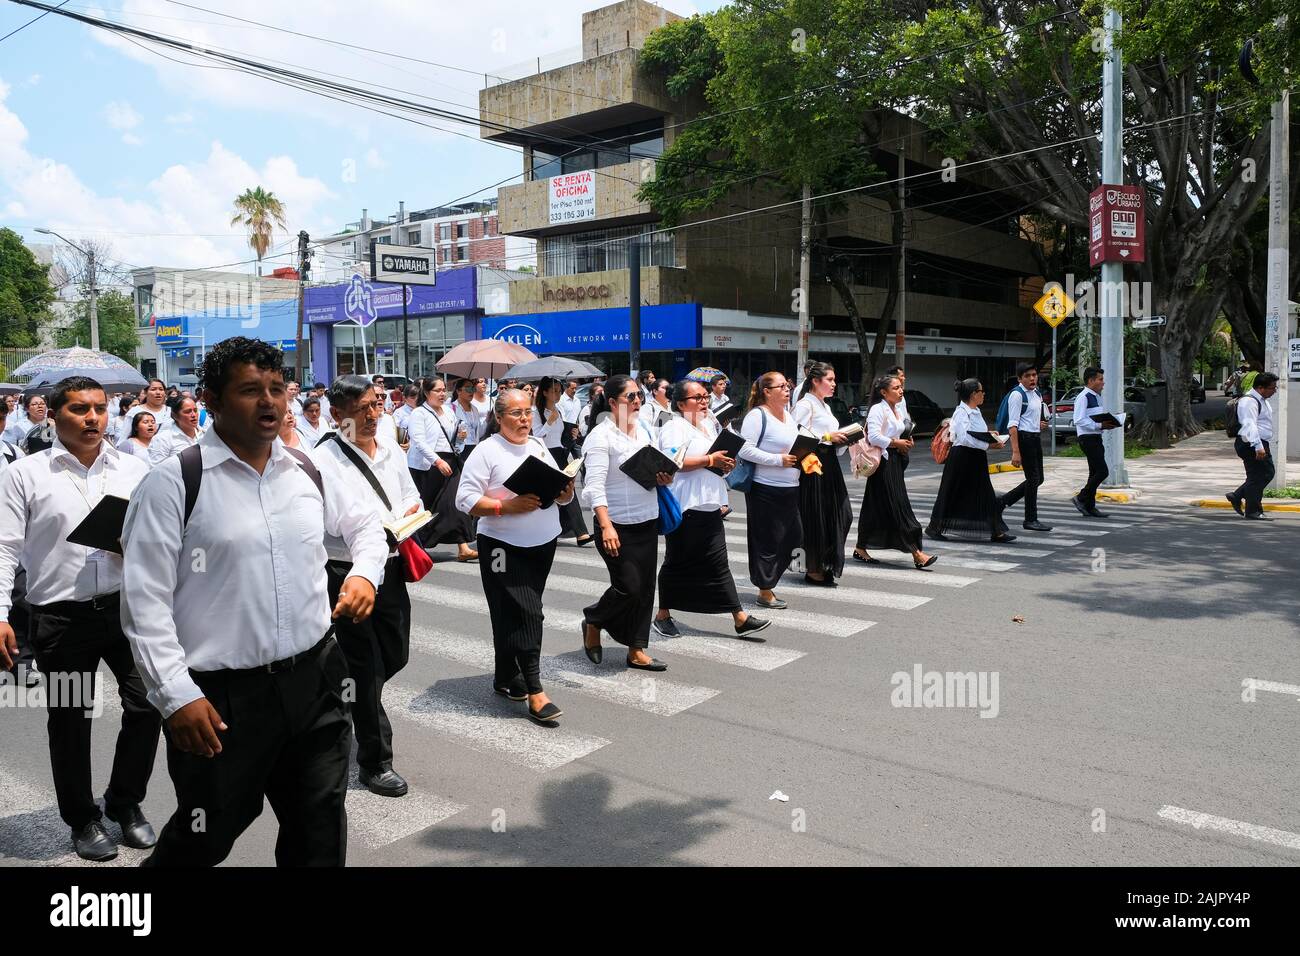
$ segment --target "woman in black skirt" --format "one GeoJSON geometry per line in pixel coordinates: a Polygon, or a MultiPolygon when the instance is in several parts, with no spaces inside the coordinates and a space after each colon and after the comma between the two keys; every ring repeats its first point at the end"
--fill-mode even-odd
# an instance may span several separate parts
{"type": "Polygon", "coordinates": [[[740,433],[748,441],[738,455],[754,464],[754,475],[746,498],[749,569],[751,582],[759,589],[758,606],[770,609],[783,609],[788,605],[774,594],[774,588],[791,563],[794,551],[802,545],[802,529],[799,511],[799,473],[795,457],[789,453],[799,431],[789,406],[790,386],[781,372],[767,372],[754,382],[740,433]]]}
{"type": "MultiPolygon", "coordinates": [[[[557,466],[562,469],[568,464],[568,452],[564,446],[565,425],[558,404],[563,392],[563,383],[558,379],[543,377],[537,385],[532,421],[532,434],[543,441],[557,466]]],[[[594,539],[587,529],[580,504],[576,498],[560,509],[561,537],[574,537],[577,545],[582,548],[594,539]]]]}
{"type": "Polygon", "coordinates": [[[860,513],[857,544],[853,555],[856,560],[866,563],[880,563],[869,555],[868,549],[889,549],[910,553],[918,570],[929,567],[938,559],[922,551],[922,529],[912,510],[903,477],[906,459],[913,447],[913,439],[902,437],[911,424],[898,410],[903,397],[902,380],[897,376],[886,375],[876,379],[872,389],[873,404],[867,416],[867,438],[870,443],[882,449],[882,461],[867,482],[860,513]]]}
{"type": "Polygon", "coordinates": [[[417,533],[423,546],[427,548],[442,543],[458,544],[458,561],[473,561],[479,556],[469,545],[473,535],[470,517],[454,507],[462,462],[455,451],[457,423],[454,411],[446,405],[447,387],[442,377],[423,379],[421,402],[410,415],[408,463],[425,508],[435,515],[434,519],[417,533]]]}
{"type": "Polygon", "coordinates": [[[680,470],[674,475],[671,490],[678,501],[683,517],[677,529],[665,536],[666,556],[658,577],[659,610],[651,626],[666,638],[680,636],[670,610],[709,614],[730,613],[737,636],[746,636],[766,628],[770,622],[747,614],[741,606],[730,567],[721,509],[728,501],[728,489],[724,475],[732,470],[736,462],[721,452],[708,453],[720,430],[709,410],[709,394],[703,384],[687,379],[672,386],[671,407],[677,414],[659,430],[658,448],[672,458],[682,446],[687,449],[680,470]]]}
{"type": "MultiPolygon", "coordinates": [[[[607,631],[614,640],[628,648],[627,667],[652,671],[666,671],[666,665],[646,654],[653,608],[658,545],[658,496],[656,490],[643,487],[620,470],[621,465],[650,441],[647,430],[637,421],[643,394],[634,379],[620,373],[606,381],[604,394],[593,402],[591,414],[592,428],[582,445],[585,470],[583,500],[592,510],[599,530],[597,548],[608,569],[610,585],[596,603],[585,608],[581,630],[585,652],[593,663],[601,663],[600,630],[607,631]]],[[[661,486],[671,483],[672,475],[660,472],[656,479],[661,486]]]]}
{"type": "Polygon", "coordinates": [[[822,473],[801,473],[799,480],[800,500],[799,504],[806,561],[805,582],[819,586],[836,587],[836,578],[843,575],[845,542],[852,522],[852,512],[840,462],[850,438],[839,428],[838,420],[826,403],[836,390],[836,372],[829,363],[813,362],[804,380],[794,414],[798,424],[824,440],[817,450],[822,473]]]}
{"type": "Polygon", "coordinates": [[[537,495],[515,496],[504,484],[527,457],[550,458],[542,442],[530,436],[531,408],[527,393],[514,389],[498,392],[494,407],[494,420],[501,431],[487,436],[466,463],[455,499],[458,511],[478,518],[478,547],[487,559],[480,561],[481,578],[492,624],[495,657],[494,692],[516,701],[527,700],[531,720],[550,725],[563,713],[546,695],[540,680],[540,654],[543,631],[542,597],[553,560],[559,528],[557,506],[573,499],[573,486],[571,482],[557,501],[543,509],[537,495]]]}
{"type": "MultiPolygon", "coordinates": [[[[956,389],[960,401],[950,420],[951,449],[944,465],[941,483],[926,533],[933,538],[942,539],[947,535],[970,537],[1002,543],[1014,540],[1001,516],[1001,507],[988,474],[987,442],[975,437],[973,433],[989,433],[980,409],[986,393],[978,379],[970,378],[957,383],[956,389]]],[[[1001,450],[1003,442],[990,446],[1001,450]]]]}

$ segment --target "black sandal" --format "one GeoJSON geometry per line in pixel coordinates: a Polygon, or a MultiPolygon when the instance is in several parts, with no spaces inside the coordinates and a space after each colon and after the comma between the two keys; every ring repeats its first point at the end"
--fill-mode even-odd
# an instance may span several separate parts
{"type": "Polygon", "coordinates": [[[932,555],[924,562],[914,561],[915,568],[919,570],[928,568],[934,564],[938,559],[938,555],[932,555]]]}
{"type": "Polygon", "coordinates": [[[879,560],[869,556],[863,557],[856,548],[852,554],[852,558],[860,563],[869,564],[883,564],[879,560]]]}

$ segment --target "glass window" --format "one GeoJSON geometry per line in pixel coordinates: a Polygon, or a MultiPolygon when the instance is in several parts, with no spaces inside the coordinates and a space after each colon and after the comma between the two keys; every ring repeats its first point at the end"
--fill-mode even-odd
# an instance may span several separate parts
{"type": "Polygon", "coordinates": [[[465,333],[465,315],[460,313],[445,316],[445,341],[448,348],[463,341],[465,333]]]}
{"type": "Polygon", "coordinates": [[[536,180],[552,177],[561,173],[561,163],[557,154],[537,149],[533,149],[532,178],[536,180]]]}
{"type": "Polygon", "coordinates": [[[420,328],[419,339],[424,343],[433,343],[441,345],[444,337],[444,319],[440,316],[422,317],[419,321],[420,328]]]}
{"type": "Polygon", "coordinates": [[[336,346],[350,346],[356,343],[357,339],[357,329],[354,325],[345,324],[334,325],[333,340],[336,346]]]}
{"type": "Polygon", "coordinates": [[[459,222],[455,224],[456,230],[456,235],[457,239],[462,239],[467,237],[467,230],[468,224],[465,222],[459,222]]]}
{"type": "Polygon", "coordinates": [[[600,149],[597,153],[597,166],[602,168],[629,162],[628,146],[612,144],[600,149]]]}
{"type": "Polygon", "coordinates": [[[664,150],[664,140],[661,132],[654,137],[634,142],[631,147],[631,154],[633,158],[652,157],[660,157],[664,150]]]}
{"type": "Polygon", "coordinates": [[[377,331],[377,337],[373,340],[382,343],[393,343],[398,341],[398,327],[400,323],[398,320],[386,320],[375,323],[377,331]]]}

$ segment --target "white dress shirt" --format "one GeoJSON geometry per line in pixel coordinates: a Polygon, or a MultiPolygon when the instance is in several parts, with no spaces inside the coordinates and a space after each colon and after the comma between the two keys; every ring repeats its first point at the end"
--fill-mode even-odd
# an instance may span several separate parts
{"type": "Polygon", "coordinates": [[[656,440],[659,427],[657,423],[661,416],[673,414],[671,408],[660,405],[653,399],[643,405],[638,414],[641,421],[649,431],[652,437],[656,440]]]}
{"type": "Polygon", "coordinates": [[[658,518],[658,492],[654,488],[646,489],[619,469],[621,465],[642,447],[651,443],[645,428],[638,426],[630,436],[616,426],[611,418],[592,428],[583,445],[585,473],[582,501],[590,509],[605,505],[611,522],[630,525],[658,518]]]}
{"type": "MultiPolygon", "coordinates": [[[[393,521],[405,515],[412,506],[421,504],[421,498],[412,478],[403,454],[397,446],[376,440],[376,453],[373,458],[338,431],[337,437],[310,451],[309,455],[316,464],[325,483],[335,482],[351,500],[372,500],[384,521],[393,521]],[[387,496],[392,509],[387,509],[368,480],[341,448],[340,442],[345,442],[370,469],[387,496]]],[[[339,535],[326,533],[325,548],[330,559],[350,564],[354,562],[345,540],[339,535]]]]}
{"type": "Polygon", "coordinates": [[[892,409],[887,401],[881,399],[872,405],[867,415],[867,436],[868,442],[882,449],[882,458],[886,460],[890,456],[889,446],[891,441],[901,437],[908,423],[902,401],[892,409]]]}
{"type": "Polygon", "coordinates": [[[410,446],[407,453],[408,467],[418,471],[426,471],[434,466],[440,452],[450,453],[454,450],[448,439],[454,440],[456,432],[456,414],[444,404],[440,414],[426,403],[416,407],[409,420],[410,446]]]}
{"type": "Polygon", "coordinates": [[[332,621],[325,574],[325,534],[343,538],[353,557],[352,574],[379,586],[388,551],[375,494],[355,497],[341,481],[325,481],[323,499],[312,479],[277,438],[261,475],[234,454],[214,429],[201,438],[204,479],[188,525],[184,525],[184,489],[178,457],[169,458],[154,468],[130,502],[123,531],[122,620],[151,703],[166,717],[203,695],[188,672],[260,667],[306,651],[321,641],[332,621]]]}
{"type": "Polygon", "coordinates": [[[156,410],[146,405],[138,405],[131,408],[126,415],[119,418],[117,440],[121,441],[125,440],[130,436],[133,419],[141,413],[148,412],[154,416],[157,427],[156,437],[172,427],[172,419],[170,410],[165,404],[160,408],[156,410]]]}
{"type": "Polygon", "coordinates": [[[1100,394],[1085,386],[1075,400],[1073,414],[1073,423],[1078,436],[1099,434],[1103,430],[1101,425],[1090,417],[1090,413],[1098,413],[1105,410],[1100,394]]]}
{"type": "Polygon", "coordinates": [[[485,397],[481,399],[475,397],[471,402],[481,413],[486,416],[488,412],[492,410],[493,402],[490,398],[485,397]]]}
{"type": "Polygon", "coordinates": [[[796,487],[799,483],[800,469],[783,465],[782,457],[788,453],[798,435],[798,427],[793,414],[786,409],[784,419],[779,419],[766,408],[759,407],[750,410],[744,417],[740,433],[748,441],[738,454],[742,458],[754,463],[754,481],[772,487],[796,487]],[[759,445],[760,433],[763,441],[759,445]]]}
{"type": "Polygon", "coordinates": [[[25,457],[25,453],[16,445],[10,442],[0,439],[0,474],[2,474],[9,464],[9,458],[12,457],[15,462],[21,458],[25,457]]]}
{"type": "Polygon", "coordinates": [[[47,418],[41,423],[35,423],[24,416],[21,420],[15,421],[11,417],[8,424],[0,438],[16,446],[23,441],[31,430],[46,421],[51,421],[47,418]]]}
{"type": "MultiPolygon", "coordinates": [[[[670,489],[677,500],[681,510],[717,511],[728,504],[728,489],[725,478],[703,468],[676,471],[670,489]]],[[[660,430],[658,448],[670,457],[674,457],[683,445],[687,448],[686,457],[706,457],[718,433],[718,427],[712,418],[705,418],[699,426],[694,425],[684,417],[677,416],[660,430]]]]}
{"type": "Polygon", "coordinates": [[[981,412],[962,401],[956,406],[950,419],[950,435],[953,446],[969,447],[978,450],[986,450],[990,447],[989,443],[972,437],[970,433],[974,431],[985,432],[989,430],[981,412]]]}
{"type": "Polygon", "coordinates": [[[1022,433],[1040,433],[1042,425],[1042,396],[1038,389],[1030,390],[1019,384],[1012,390],[1008,399],[1008,428],[1015,427],[1022,433]],[[1028,394],[1028,401],[1024,398],[1028,394]]]}
{"type": "Polygon", "coordinates": [[[204,433],[203,429],[197,427],[194,438],[186,435],[180,427],[174,427],[165,433],[156,434],[150,443],[148,450],[148,458],[151,464],[155,464],[177,454],[198,442],[204,433]]]}
{"type": "Polygon", "coordinates": [[[305,449],[311,450],[328,432],[333,430],[329,425],[324,411],[322,410],[318,426],[314,426],[304,417],[297,419],[296,429],[302,439],[305,449]]]}
{"type": "Polygon", "coordinates": [[[51,448],[22,458],[6,468],[0,481],[0,620],[8,620],[15,570],[21,564],[28,572],[27,595],[30,604],[43,605],[65,601],[82,601],[119,591],[122,579],[122,560],[118,555],[65,541],[106,494],[129,498],[150,469],[137,458],[121,453],[102,440],[99,453],[89,470],[56,438],[51,448]]]}
{"type": "MultiPolygon", "coordinates": [[[[468,514],[483,496],[504,501],[517,497],[504,484],[528,456],[534,457],[554,466],[554,460],[537,436],[530,436],[523,444],[515,444],[498,433],[483,440],[465,463],[456,495],[456,509],[468,514]]],[[[561,530],[558,507],[553,503],[548,507],[521,514],[490,515],[478,518],[478,529],[480,533],[518,547],[535,547],[556,540],[561,530]]]]}
{"type": "Polygon", "coordinates": [[[147,445],[141,443],[138,438],[129,438],[120,442],[115,446],[118,451],[125,455],[136,457],[148,465],[152,465],[151,455],[153,447],[158,442],[158,436],[155,435],[154,439],[147,445]]]}
{"type": "Polygon", "coordinates": [[[377,424],[376,437],[378,441],[389,446],[394,449],[400,454],[404,454],[397,440],[397,425],[393,416],[385,413],[380,415],[377,424]]]}
{"type": "MultiPolygon", "coordinates": [[[[820,438],[826,435],[841,430],[837,417],[824,400],[814,395],[810,392],[795,405],[794,416],[798,423],[820,438]]],[[[847,453],[848,445],[836,446],[836,455],[847,453]]]]}
{"type": "Polygon", "coordinates": [[[458,443],[461,447],[477,445],[483,439],[483,434],[486,429],[486,415],[479,410],[471,401],[468,411],[457,401],[451,406],[455,416],[458,428],[463,424],[466,431],[466,436],[464,440],[458,443]]]}
{"type": "Polygon", "coordinates": [[[1256,451],[1264,451],[1264,442],[1271,442],[1274,436],[1274,422],[1271,404],[1253,388],[1237,402],[1237,415],[1240,428],[1238,437],[1244,442],[1251,445],[1256,451]]]}
{"type": "Polygon", "coordinates": [[[532,434],[542,440],[547,448],[562,448],[565,429],[565,425],[562,415],[556,410],[557,417],[554,422],[548,423],[543,412],[535,406],[532,411],[532,434]]]}
{"type": "Polygon", "coordinates": [[[404,403],[394,411],[392,415],[394,422],[398,428],[409,429],[409,419],[411,414],[414,410],[412,406],[404,403]]]}
{"type": "Polygon", "coordinates": [[[572,426],[578,423],[582,406],[576,395],[572,397],[562,394],[557,404],[562,420],[572,426]]]}

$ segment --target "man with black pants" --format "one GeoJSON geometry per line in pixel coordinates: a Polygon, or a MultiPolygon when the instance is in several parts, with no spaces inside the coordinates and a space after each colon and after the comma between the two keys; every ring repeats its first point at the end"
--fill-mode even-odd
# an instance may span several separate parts
{"type": "Polygon", "coordinates": [[[1012,451],[1011,465],[1023,468],[1024,480],[1001,498],[1003,510],[1023,498],[1025,503],[1023,527],[1027,530],[1050,532],[1052,527],[1038,521],[1037,506],[1037,490],[1044,480],[1043,456],[1041,440],[1042,414],[1042,397],[1037,388],[1039,370],[1031,364],[1022,362],[1017,368],[1018,383],[1008,398],[1008,426],[1012,451]]]}
{"type": "Polygon", "coordinates": [[[1260,372],[1255,377],[1252,388],[1237,401],[1238,432],[1235,438],[1234,449],[1245,465],[1246,478],[1242,485],[1226,497],[1236,512],[1251,520],[1269,520],[1263,512],[1262,503],[1263,492],[1274,478],[1275,470],[1270,444],[1274,433],[1273,412],[1269,402],[1277,390],[1278,375],[1270,372],[1260,372]]]}
{"type": "Polygon", "coordinates": [[[16,567],[26,568],[31,642],[37,664],[47,680],[47,726],[54,783],[60,815],[71,830],[76,853],[86,860],[103,861],[117,857],[118,847],[101,822],[103,815],[92,794],[91,730],[99,663],[105,663],[117,681],[123,712],[103,811],[121,826],[125,845],[142,849],[154,845],[155,833],[141,812],[157,749],[160,717],[148,701],[118,614],[123,565],[118,554],[65,540],[106,496],[129,498],[149,470],[140,459],[117,452],[104,438],[109,421],[107,396],[98,382],[81,376],[59,381],[48,400],[56,431],[52,447],[19,460],[5,469],[0,505],[0,669],[10,668],[17,653],[16,634],[8,622],[16,567]]]}
{"type": "Polygon", "coordinates": [[[1079,512],[1087,517],[1102,518],[1107,517],[1095,507],[1096,491],[1110,474],[1106,462],[1101,432],[1117,426],[1112,423],[1100,424],[1092,416],[1105,411],[1100,394],[1104,386],[1104,370],[1094,367],[1086,367],[1084,374],[1085,387],[1076,398],[1073,413],[1073,422],[1079,442],[1088,462],[1088,479],[1086,484],[1071,501],[1079,512]]]}
{"type": "Polygon", "coordinates": [[[195,446],[155,466],[131,501],[124,527],[123,622],[152,704],[163,714],[169,771],[176,790],[177,809],[163,829],[147,866],[209,866],[221,863],[268,799],[280,824],[275,855],[278,866],[341,866],[346,862],[346,794],[351,731],[345,704],[347,664],[333,636],[326,570],[325,534],[343,538],[354,560],[331,616],[359,621],[370,615],[388,552],[379,513],[369,499],[350,500],[343,489],[325,484],[311,459],[299,449],[287,449],[276,437],[288,406],[281,352],[264,342],[234,336],[208,349],[199,378],[214,423],[195,446]]]}
{"type": "MultiPolygon", "coordinates": [[[[336,635],[345,656],[356,694],[350,708],[357,745],[359,783],[380,796],[399,797],[408,793],[408,784],[393,768],[392,728],[382,704],[383,685],[405,666],[409,658],[410,603],[400,557],[394,552],[389,556],[371,617],[357,624],[342,618],[336,622],[336,635]]],[[[382,406],[378,393],[363,376],[345,375],[335,380],[329,391],[331,413],[338,428],[310,453],[327,485],[336,485],[352,500],[374,500],[386,521],[394,521],[422,510],[421,498],[403,456],[393,447],[377,438],[382,406]]],[[[330,601],[335,603],[354,562],[344,540],[328,534],[324,542],[330,559],[326,566],[330,601]]]]}

